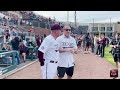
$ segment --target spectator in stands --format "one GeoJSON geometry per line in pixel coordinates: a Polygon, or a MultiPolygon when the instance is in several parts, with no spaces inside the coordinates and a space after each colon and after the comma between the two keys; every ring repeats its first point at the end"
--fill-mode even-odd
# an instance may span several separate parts
{"type": "Polygon", "coordinates": [[[11,41],[12,49],[17,51],[17,56],[16,57],[19,65],[20,63],[19,51],[19,47],[20,41],[18,37],[16,37],[12,40],[11,41]]]}
{"type": "Polygon", "coordinates": [[[13,50],[19,50],[19,44],[20,42],[18,37],[15,37],[11,42],[13,50]]]}
{"type": "Polygon", "coordinates": [[[26,47],[23,42],[21,42],[19,47],[20,51],[20,55],[23,57],[23,61],[26,62],[26,47]]]}
{"type": "Polygon", "coordinates": [[[8,42],[10,38],[10,34],[8,28],[6,31],[6,36],[5,34],[6,38],[6,42],[8,42]]]}
{"type": "Polygon", "coordinates": [[[46,38],[46,34],[45,33],[43,38],[46,38]]]}
{"type": "Polygon", "coordinates": [[[39,35],[38,35],[36,39],[37,46],[39,47],[41,44],[41,39],[39,35]]]}
{"type": "Polygon", "coordinates": [[[23,31],[21,35],[22,40],[25,40],[25,34],[24,36],[23,31]]]}
{"type": "Polygon", "coordinates": [[[27,42],[24,38],[22,41],[25,47],[27,47],[27,42]]]}
{"type": "Polygon", "coordinates": [[[41,36],[41,44],[43,42],[44,38],[44,36],[41,36]]]}
{"type": "Polygon", "coordinates": [[[13,36],[17,36],[17,32],[15,28],[13,26],[13,36]]]}
{"type": "Polygon", "coordinates": [[[5,44],[2,49],[3,50],[11,51],[12,49],[9,43],[8,42],[6,43],[5,44]]]}

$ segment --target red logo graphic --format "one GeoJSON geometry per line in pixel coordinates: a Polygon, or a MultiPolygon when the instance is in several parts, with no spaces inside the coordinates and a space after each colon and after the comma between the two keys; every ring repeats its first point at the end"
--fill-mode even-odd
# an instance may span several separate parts
{"type": "Polygon", "coordinates": [[[118,69],[113,69],[111,70],[110,71],[110,77],[116,77],[114,78],[118,77],[118,69]]]}

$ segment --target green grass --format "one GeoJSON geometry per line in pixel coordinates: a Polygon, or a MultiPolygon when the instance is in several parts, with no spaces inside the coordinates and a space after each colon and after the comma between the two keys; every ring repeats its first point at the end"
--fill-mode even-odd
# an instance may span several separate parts
{"type": "Polygon", "coordinates": [[[113,57],[111,53],[108,52],[112,49],[110,47],[106,47],[105,50],[105,59],[109,61],[112,65],[115,65],[113,57]]]}

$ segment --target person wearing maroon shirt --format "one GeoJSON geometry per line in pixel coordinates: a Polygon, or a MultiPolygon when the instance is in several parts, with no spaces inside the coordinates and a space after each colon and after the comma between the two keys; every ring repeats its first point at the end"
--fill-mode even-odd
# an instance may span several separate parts
{"type": "Polygon", "coordinates": [[[109,42],[109,40],[106,36],[105,40],[106,38],[106,45],[108,48],[109,42]]]}
{"type": "Polygon", "coordinates": [[[22,41],[19,47],[20,50],[20,54],[23,58],[24,62],[26,62],[26,47],[23,43],[22,41]]]}
{"type": "Polygon", "coordinates": [[[101,35],[100,48],[100,54],[102,58],[104,57],[104,53],[106,44],[106,39],[104,34],[101,35]]]}
{"type": "Polygon", "coordinates": [[[9,30],[6,30],[6,39],[7,43],[10,37],[9,30]]]}
{"type": "Polygon", "coordinates": [[[41,44],[41,40],[39,34],[37,38],[36,37],[36,41],[38,48],[41,44]]]}

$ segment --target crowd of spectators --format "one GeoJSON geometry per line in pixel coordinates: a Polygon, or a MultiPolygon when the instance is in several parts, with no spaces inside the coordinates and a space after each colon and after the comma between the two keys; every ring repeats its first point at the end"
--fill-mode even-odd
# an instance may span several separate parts
{"type": "Polygon", "coordinates": [[[63,24],[61,22],[57,22],[54,16],[54,19],[49,18],[51,17],[48,18],[41,15],[38,15],[32,11],[11,11],[17,13],[18,14],[20,14],[18,16],[13,14],[9,13],[10,11],[0,11],[0,13],[4,14],[5,15],[2,20],[5,20],[3,21],[7,23],[8,21],[10,26],[11,25],[18,26],[18,25],[25,26],[30,26],[44,28],[50,29],[50,28],[53,24],[58,23],[61,25],[63,24]]]}
{"type": "Polygon", "coordinates": [[[20,23],[22,26],[23,24],[32,25],[37,27],[46,28],[50,28],[51,25],[55,23],[55,19],[47,18],[41,15],[38,15],[36,14],[32,11],[20,11],[21,16],[22,14],[22,19],[20,23]]]}
{"type": "MultiPolygon", "coordinates": [[[[52,18],[47,18],[43,16],[37,15],[33,12],[31,11],[22,11],[16,12],[21,14],[22,18],[15,16],[17,15],[12,15],[7,11],[0,11],[1,16],[0,17],[0,35],[5,36],[5,41],[2,45],[0,51],[1,49],[4,50],[8,50],[8,51],[12,50],[16,50],[17,52],[17,63],[19,64],[21,63],[20,58],[20,56],[22,56],[24,63],[26,60],[26,55],[29,55],[28,51],[30,50],[27,49],[29,45],[29,42],[30,44],[32,39],[28,40],[24,37],[27,36],[29,37],[31,35],[26,35],[31,33],[27,32],[27,33],[25,32],[21,32],[20,28],[18,28],[19,26],[17,25],[24,26],[29,26],[29,25],[33,27],[38,26],[34,24],[39,24],[39,27],[44,28],[45,28],[47,27],[45,26],[49,26],[47,28],[51,28],[50,27],[50,25],[51,25],[55,23],[55,20],[50,19],[52,18]],[[7,47],[10,46],[9,48],[7,47]]],[[[36,44],[33,43],[35,46],[37,43],[38,47],[46,36],[45,34],[44,36],[40,36],[36,38],[36,42],[35,42],[36,44]]],[[[6,57],[4,60],[7,61],[6,57]]]]}

